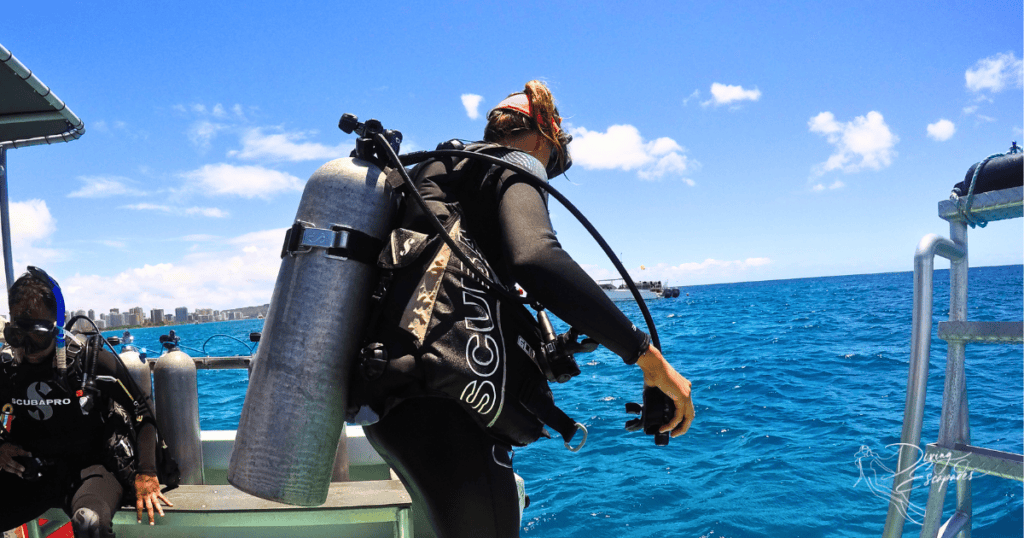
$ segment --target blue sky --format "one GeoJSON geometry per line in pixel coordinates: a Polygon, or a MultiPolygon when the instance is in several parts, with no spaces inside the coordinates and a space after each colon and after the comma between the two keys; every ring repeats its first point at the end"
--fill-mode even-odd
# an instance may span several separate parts
{"type": "MultiPolygon", "coordinates": [[[[293,221],[304,181],[325,161],[347,155],[354,139],[335,128],[342,112],[375,118],[405,134],[404,150],[427,149],[448,138],[479,139],[488,109],[535,77],[549,83],[574,139],[574,168],[552,183],[586,213],[638,279],[660,279],[683,285],[911,270],[915,244],[927,233],[949,234],[936,209],[970,165],[1022,139],[1022,5],[1018,2],[810,2],[454,3],[432,9],[396,3],[179,2],[166,5],[139,3],[102,9],[80,2],[21,3],[5,8],[0,40],[86,122],[86,134],[70,144],[10,150],[8,157],[17,267],[38,263],[62,282],[70,308],[229,308],[269,302],[284,229],[293,221]]],[[[1024,259],[1024,226],[1017,219],[970,232],[972,266],[1018,264],[1024,259]]],[[[564,246],[595,278],[614,276],[612,266],[566,211],[555,207],[551,216],[564,246]]]]}

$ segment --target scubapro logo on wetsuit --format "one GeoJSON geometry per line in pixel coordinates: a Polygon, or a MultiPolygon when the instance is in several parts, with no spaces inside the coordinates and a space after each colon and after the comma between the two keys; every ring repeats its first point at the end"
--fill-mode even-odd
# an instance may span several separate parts
{"type": "Polygon", "coordinates": [[[51,406],[58,405],[71,405],[71,398],[44,398],[53,390],[46,382],[36,382],[28,387],[25,399],[13,398],[11,402],[15,405],[30,406],[34,406],[36,409],[29,409],[28,413],[30,417],[36,420],[48,420],[53,414],[53,410],[51,406]]]}
{"type": "Polygon", "coordinates": [[[71,405],[71,399],[67,398],[62,399],[50,399],[38,400],[16,399],[12,400],[15,405],[33,406],[54,405],[71,405]]]}

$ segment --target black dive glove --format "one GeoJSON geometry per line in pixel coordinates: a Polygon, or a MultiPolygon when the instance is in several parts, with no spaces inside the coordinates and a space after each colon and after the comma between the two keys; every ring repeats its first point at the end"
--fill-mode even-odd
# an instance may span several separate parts
{"type": "Polygon", "coordinates": [[[625,404],[627,413],[640,415],[640,418],[631,419],[625,425],[625,429],[631,432],[643,429],[645,434],[654,435],[655,445],[660,446],[667,446],[670,439],[670,432],[660,433],[659,429],[673,418],[675,413],[675,403],[658,388],[645,386],[643,393],[643,405],[631,402],[625,404]]]}

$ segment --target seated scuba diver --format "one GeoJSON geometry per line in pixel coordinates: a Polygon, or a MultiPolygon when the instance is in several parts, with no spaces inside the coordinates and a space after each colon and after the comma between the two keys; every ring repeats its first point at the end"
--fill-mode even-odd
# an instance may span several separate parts
{"type": "Polygon", "coordinates": [[[118,357],[102,348],[102,335],[72,336],[64,349],[63,328],[56,321],[63,317],[64,304],[58,284],[42,270],[31,266],[28,273],[15,280],[8,293],[11,320],[4,328],[4,339],[13,352],[0,357],[0,405],[9,430],[0,427],[0,531],[11,529],[36,519],[50,508],[61,508],[70,516],[75,538],[113,537],[112,517],[122,504],[135,504],[139,523],[147,511],[149,524],[154,524],[154,510],[163,515],[160,503],[171,505],[161,492],[157,471],[157,432],[154,418],[147,407],[136,404],[140,399],[127,391],[138,389],[118,357]]]}
{"type": "MultiPolygon", "coordinates": [[[[442,260],[435,254],[447,248],[432,239],[416,263],[398,268],[370,337],[388,358],[384,374],[364,372],[353,383],[353,401],[373,409],[379,420],[363,427],[369,441],[399,476],[438,537],[519,537],[520,512],[511,456],[512,446],[523,446],[546,434],[540,426],[554,422],[530,413],[545,406],[535,393],[551,394],[540,372],[541,389],[513,390],[515,383],[494,383],[501,387],[476,398],[488,383],[482,382],[441,398],[436,387],[452,376],[436,366],[448,355],[475,369],[501,364],[504,380],[536,367],[530,362],[537,345],[498,334],[506,324],[514,324],[503,307],[485,297],[484,287],[466,270],[449,280],[449,273],[463,262],[442,260]],[[512,426],[499,431],[498,416],[489,424],[478,415],[495,407],[512,426]],[[431,283],[430,276],[439,266],[446,273],[431,283]]],[[[677,436],[686,432],[694,418],[689,382],[667,362],[646,333],[636,328],[557,241],[549,219],[546,194],[522,179],[521,173],[467,158],[445,157],[421,163],[410,174],[428,207],[482,271],[501,284],[518,283],[533,300],[644,372],[644,385],[661,389],[675,403],[675,413],[660,430],[677,436]]],[[[530,81],[523,92],[512,94],[489,112],[484,137],[486,145],[470,144],[466,149],[497,155],[545,178],[556,178],[570,163],[567,145],[572,138],[560,128],[561,120],[548,88],[540,81],[530,81]]],[[[405,238],[436,236],[421,208],[408,202],[398,228],[405,238]]],[[[392,234],[397,258],[418,248],[392,234]]],[[[518,329],[504,328],[506,335],[518,329]]]]}

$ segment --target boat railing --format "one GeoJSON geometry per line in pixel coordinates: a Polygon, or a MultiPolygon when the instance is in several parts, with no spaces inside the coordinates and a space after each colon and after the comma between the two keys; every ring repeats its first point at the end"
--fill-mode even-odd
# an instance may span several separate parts
{"type": "Polygon", "coordinates": [[[907,393],[897,469],[894,478],[883,538],[901,538],[913,487],[915,468],[919,463],[921,433],[923,421],[931,345],[934,259],[938,256],[950,260],[950,300],[948,321],[939,323],[938,336],[947,342],[947,359],[938,440],[925,448],[923,461],[934,465],[920,538],[951,537],[970,538],[972,514],[970,473],[975,472],[1024,481],[1024,456],[971,446],[965,375],[965,351],[967,343],[1019,343],[1024,341],[1024,322],[973,322],[967,320],[968,261],[967,234],[968,221],[992,221],[1021,217],[1024,212],[1024,186],[977,194],[967,214],[956,200],[939,202],[939,216],[950,223],[950,239],[930,233],[920,241],[915,254],[912,331],[907,393]],[[947,488],[952,477],[956,485],[956,509],[950,518],[940,525],[947,488]]]}

